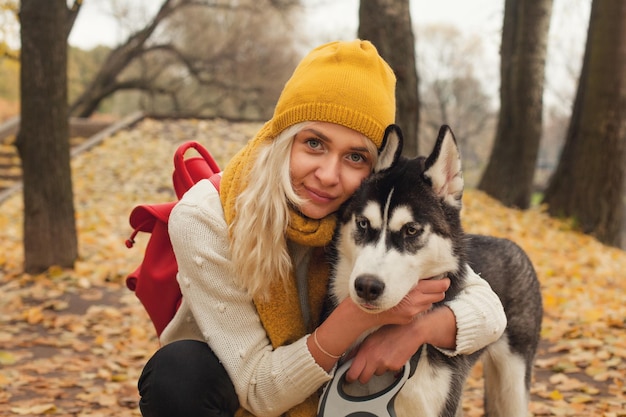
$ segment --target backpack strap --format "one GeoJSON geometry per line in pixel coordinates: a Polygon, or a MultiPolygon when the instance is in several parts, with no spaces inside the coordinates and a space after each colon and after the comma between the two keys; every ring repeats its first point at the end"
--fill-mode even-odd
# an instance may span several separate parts
{"type": "Polygon", "coordinates": [[[220,172],[218,172],[209,177],[209,181],[211,182],[218,192],[219,194],[220,189],[220,185],[222,173],[220,172]]]}
{"type": "MultiPolygon", "coordinates": [[[[193,141],[183,143],[177,149],[174,156],[174,171],[172,177],[174,188],[178,199],[182,198],[183,194],[196,183],[202,179],[210,178],[215,174],[221,172],[212,155],[201,145],[197,142],[193,141]],[[185,158],[185,153],[190,149],[194,149],[200,156],[185,158]]],[[[215,186],[218,190],[220,186],[215,186]]]]}

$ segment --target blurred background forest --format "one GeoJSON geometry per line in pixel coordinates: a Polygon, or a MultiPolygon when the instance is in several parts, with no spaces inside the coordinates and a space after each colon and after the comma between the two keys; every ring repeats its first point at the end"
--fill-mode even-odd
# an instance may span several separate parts
{"type": "MultiPolygon", "coordinates": [[[[311,48],[329,40],[361,38],[371,39],[398,75],[398,122],[405,132],[405,152],[410,155],[427,153],[441,123],[452,127],[462,150],[466,184],[486,192],[507,206],[523,209],[545,203],[551,215],[570,218],[583,230],[605,243],[622,248],[626,245],[625,156],[624,87],[625,8],[623,3],[585,0],[438,2],[437,8],[425,1],[279,0],[224,2],[209,0],[65,1],[67,14],[62,16],[63,48],[50,58],[66,52],[66,77],[49,85],[66,85],[67,116],[114,121],[139,110],[155,116],[221,118],[233,121],[261,121],[269,119],[282,86],[301,57],[311,48]]],[[[24,18],[30,16],[19,8],[37,1],[0,0],[2,23],[0,37],[0,121],[10,121],[19,114],[20,99],[43,93],[30,82],[19,83],[20,74],[29,74],[31,79],[59,77],[55,71],[27,73],[35,59],[25,60],[24,38],[44,31],[40,26],[24,31],[24,18]]],[[[25,168],[28,158],[38,170],[43,164],[34,162],[42,132],[26,132],[25,127],[34,129],[40,110],[30,107],[34,122],[24,125],[16,142],[25,168]]],[[[50,145],[64,142],[64,138],[50,139],[50,145]]],[[[33,53],[50,49],[37,46],[33,53]]],[[[25,196],[30,195],[25,176],[25,196]]]]}
{"type": "MultiPolygon", "coordinates": [[[[245,6],[238,11],[209,7],[204,10],[192,9],[173,14],[152,33],[141,49],[135,51],[112,85],[103,92],[94,109],[83,110],[73,106],[73,114],[109,119],[122,117],[138,109],[161,114],[177,114],[257,121],[269,118],[280,89],[299,58],[317,44],[336,39],[353,39],[356,35],[358,20],[358,1],[312,0],[288,9],[289,16],[282,15],[286,6],[253,13],[245,6]],[[182,59],[190,62],[186,69],[182,59]]],[[[461,23],[453,1],[446,1],[435,16],[428,16],[430,6],[424,1],[412,1],[421,105],[421,149],[428,149],[440,124],[446,122],[452,126],[463,147],[466,179],[470,185],[475,185],[488,159],[494,135],[499,105],[499,51],[504,2],[479,2],[478,6],[491,3],[475,14],[480,20],[461,23]],[[449,16],[436,17],[447,7],[449,16]]],[[[564,138],[580,71],[591,0],[558,0],[554,3],[546,66],[544,123],[535,181],[536,189],[542,189],[555,166],[564,138]]],[[[145,28],[154,18],[161,2],[157,0],[139,1],[87,0],[69,37],[68,86],[69,102],[74,103],[88,89],[113,49],[127,40],[127,36],[145,28]]],[[[19,113],[19,61],[6,54],[0,60],[0,123],[19,113]]],[[[5,12],[0,37],[8,47],[19,45],[19,25],[5,12]]]]}

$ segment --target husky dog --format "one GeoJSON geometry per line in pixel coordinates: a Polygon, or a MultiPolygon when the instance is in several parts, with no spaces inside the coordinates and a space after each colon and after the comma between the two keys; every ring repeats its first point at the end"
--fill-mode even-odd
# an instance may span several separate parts
{"type": "MultiPolygon", "coordinates": [[[[509,240],[463,233],[460,216],[463,183],[459,150],[450,127],[442,126],[431,156],[408,159],[400,157],[402,138],[399,128],[393,125],[388,127],[379,160],[373,173],[341,208],[333,245],[333,274],[330,285],[331,300],[335,305],[348,296],[371,313],[393,308],[421,279],[446,276],[452,281],[445,300],[456,297],[462,286],[468,266],[486,280],[501,299],[508,322],[505,332],[499,340],[474,354],[449,357],[434,347],[425,344],[412,358],[412,375],[395,398],[394,407],[397,416],[458,416],[462,414],[460,403],[463,387],[471,368],[480,357],[483,361],[485,381],[485,411],[488,416],[522,417],[527,415],[532,367],[539,339],[542,316],[542,302],[539,284],[532,264],[521,248],[509,240]]],[[[372,395],[389,384],[390,374],[374,379],[364,387],[357,382],[344,387],[346,393],[357,396],[372,395]]]]}

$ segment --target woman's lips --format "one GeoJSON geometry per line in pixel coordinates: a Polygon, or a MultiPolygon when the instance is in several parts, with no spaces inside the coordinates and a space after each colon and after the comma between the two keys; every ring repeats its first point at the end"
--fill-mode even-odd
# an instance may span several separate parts
{"type": "Polygon", "coordinates": [[[336,197],[325,192],[310,188],[306,187],[305,188],[312,200],[323,203],[327,203],[330,202],[336,198],[336,197]]]}

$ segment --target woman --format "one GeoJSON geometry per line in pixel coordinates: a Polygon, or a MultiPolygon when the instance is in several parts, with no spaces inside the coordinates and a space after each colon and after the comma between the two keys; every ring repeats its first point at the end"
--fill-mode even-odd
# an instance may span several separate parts
{"type": "Polygon", "coordinates": [[[372,171],[386,126],[395,122],[395,76],[370,42],[357,40],[350,42],[333,42],[314,49],[300,62],[279,98],[273,117],[225,168],[219,194],[208,181],[200,181],[178,202],[169,219],[170,235],[179,266],[178,280],[183,294],[182,306],[161,336],[162,347],[147,364],[140,379],[141,409],[144,416],[278,416],[316,416],[318,389],[331,378],[338,359],[363,332],[374,327],[384,326],[369,337],[358,351],[347,378],[366,382],[372,375],[400,368],[423,343],[431,343],[452,355],[473,352],[501,336],[506,320],[499,300],[484,281],[472,274],[462,295],[444,307],[430,310],[431,304],[442,300],[450,280],[423,281],[393,310],[375,315],[365,312],[348,299],[341,303],[322,324],[318,321],[328,279],[328,264],[324,260],[324,247],[330,242],[335,223],[334,213],[372,171]]]}

